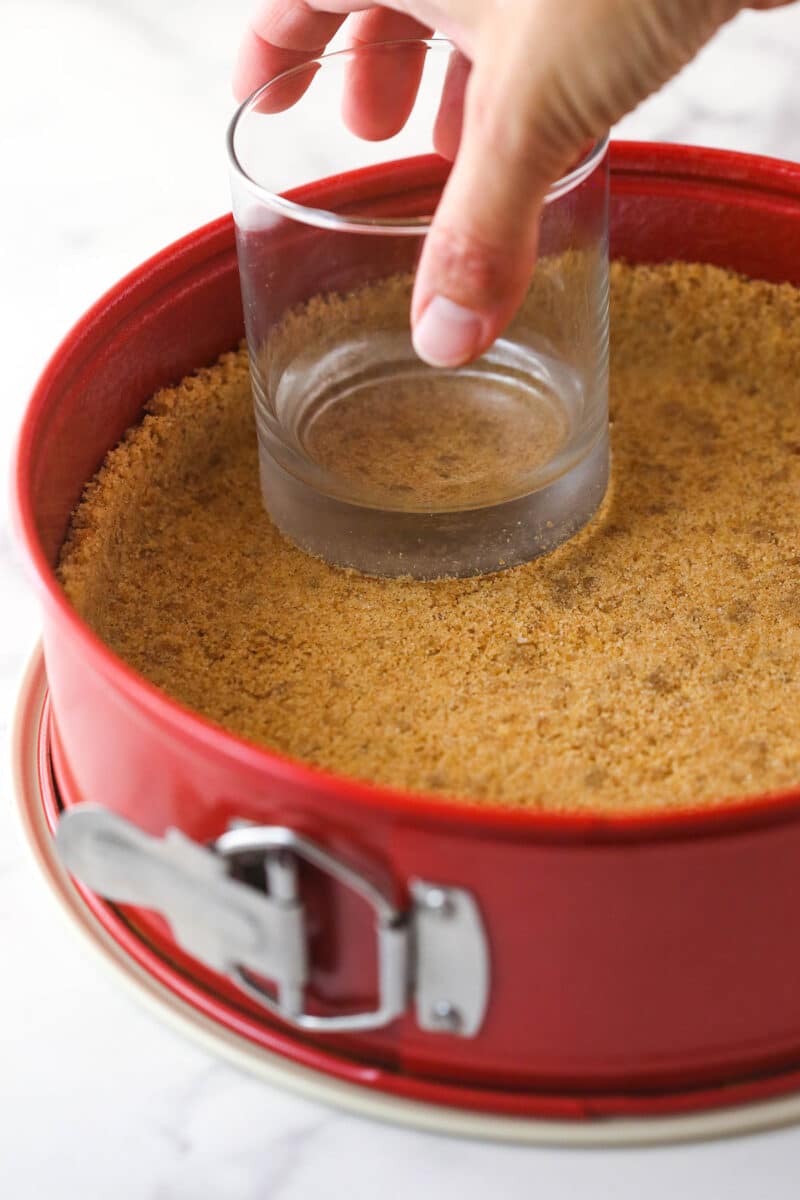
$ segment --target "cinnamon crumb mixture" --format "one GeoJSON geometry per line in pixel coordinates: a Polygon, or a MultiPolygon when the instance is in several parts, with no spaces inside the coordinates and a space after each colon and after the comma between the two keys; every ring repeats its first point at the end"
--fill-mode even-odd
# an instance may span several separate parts
{"type": "Polygon", "coordinates": [[[328,567],[283,542],[262,510],[246,356],[235,352],[151,399],[144,419],[107,458],[75,513],[60,564],[60,577],[74,606],[120,656],[178,700],[244,737],[333,770],[402,787],[548,810],[634,811],[707,803],[800,783],[800,290],[742,279],[709,266],[629,267],[617,264],[612,275],[613,487],[598,519],[548,558],[489,578],[429,583],[373,580],[328,567]]]}

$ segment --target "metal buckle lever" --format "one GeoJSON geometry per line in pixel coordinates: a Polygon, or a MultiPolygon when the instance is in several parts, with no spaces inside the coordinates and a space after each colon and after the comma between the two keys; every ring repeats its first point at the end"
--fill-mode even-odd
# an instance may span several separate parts
{"type": "Polygon", "coordinates": [[[363,877],[316,843],[287,827],[240,825],[223,834],[214,844],[214,851],[228,862],[242,856],[263,855],[270,897],[290,908],[300,903],[296,858],[304,859],[364,898],[374,910],[378,953],[378,1007],[373,1011],[327,1016],[314,1015],[304,1011],[302,987],[279,987],[278,1002],[239,965],[229,973],[240,987],[272,1012],[302,1029],[319,1032],[341,1032],[366,1030],[384,1026],[402,1014],[408,1006],[408,934],[403,914],[363,877]]]}
{"type": "Polygon", "coordinates": [[[312,1032],[353,1032],[383,1027],[406,1012],[413,996],[419,1025],[428,1031],[472,1037],[479,1031],[488,1001],[489,963],[486,938],[477,904],[468,891],[415,879],[409,882],[411,908],[401,911],[365,877],[317,843],[287,827],[237,823],[209,847],[199,845],[173,828],[162,838],[151,836],[103,806],[85,803],[64,812],[56,829],[56,846],[62,862],[77,879],[108,900],[155,909],[167,919],[177,942],[196,959],[228,978],[264,1008],[295,1027],[312,1032]],[[375,1010],[322,1016],[305,1011],[305,994],[309,972],[307,931],[298,873],[298,860],[306,861],[362,897],[374,910],[378,957],[378,1003],[375,1010]],[[236,861],[250,859],[263,863],[265,891],[235,878],[230,869],[236,861]],[[274,994],[260,980],[269,981],[274,994]]]}
{"type": "Polygon", "coordinates": [[[239,964],[273,981],[280,996],[304,988],[308,973],[306,941],[302,904],[281,902],[230,876],[226,860],[172,828],[162,838],[150,836],[128,821],[102,806],[86,803],[64,812],[56,829],[56,847],[61,861],[77,879],[108,900],[156,910],[166,918],[179,945],[194,957],[218,973],[233,976],[239,964]]]}

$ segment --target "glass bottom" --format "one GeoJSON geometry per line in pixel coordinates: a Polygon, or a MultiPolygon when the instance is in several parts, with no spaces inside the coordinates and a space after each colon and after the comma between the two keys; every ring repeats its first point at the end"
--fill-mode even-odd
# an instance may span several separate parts
{"type": "Polygon", "coordinates": [[[587,404],[580,374],[559,360],[550,347],[500,339],[474,363],[456,370],[430,369],[415,355],[407,328],[400,331],[381,330],[339,339],[325,354],[317,346],[285,368],[270,399],[256,361],[254,388],[259,437],[285,469],[321,492],[350,503],[381,509],[426,512],[484,507],[527,494],[562,472],[559,456],[570,449],[587,404]]]}
{"type": "Polygon", "coordinates": [[[474,576],[511,568],[551,551],[574,535],[593,516],[605,496],[609,475],[609,440],[606,428],[581,458],[537,489],[507,501],[448,511],[415,511],[378,508],[346,501],[320,492],[285,469],[270,453],[262,440],[259,447],[261,486],[265,505],[278,529],[300,548],[335,565],[379,577],[430,579],[474,576]]]}

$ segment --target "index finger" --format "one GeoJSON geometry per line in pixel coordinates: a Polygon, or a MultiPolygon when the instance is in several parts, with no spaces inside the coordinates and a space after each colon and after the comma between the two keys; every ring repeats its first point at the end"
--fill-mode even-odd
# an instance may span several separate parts
{"type": "MultiPolygon", "coordinates": [[[[260,86],[280,73],[313,59],[323,52],[349,13],[373,7],[372,0],[301,0],[263,0],[250,22],[241,44],[234,74],[233,90],[237,100],[243,100],[260,86]]],[[[299,90],[292,100],[283,95],[280,107],[287,107],[301,96],[311,79],[304,72],[298,82],[299,90]]]]}

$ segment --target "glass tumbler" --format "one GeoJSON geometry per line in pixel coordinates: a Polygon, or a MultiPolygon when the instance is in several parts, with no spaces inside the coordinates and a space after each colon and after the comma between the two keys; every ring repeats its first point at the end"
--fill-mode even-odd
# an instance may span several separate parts
{"type": "Polygon", "coordinates": [[[275,524],[294,544],[332,563],[378,576],[430,578],[468,576],[508,568],[554,549],[588,521],[604,497],[609,471],[607,396],[608,325],[607,174],[606,141],[597,142],[545,198],[538,260],[527,296],[508,329],[479,360],[459,369],[430,368],[415,355],[410,337],[409,312],[415,267],[457,145],[466,63],[450,42],[436,39],[363,45],[315,59],[281,74],[254,93],[236,112],[229,133],[233,204],[258,441],[262,497],[275,524]]]}

